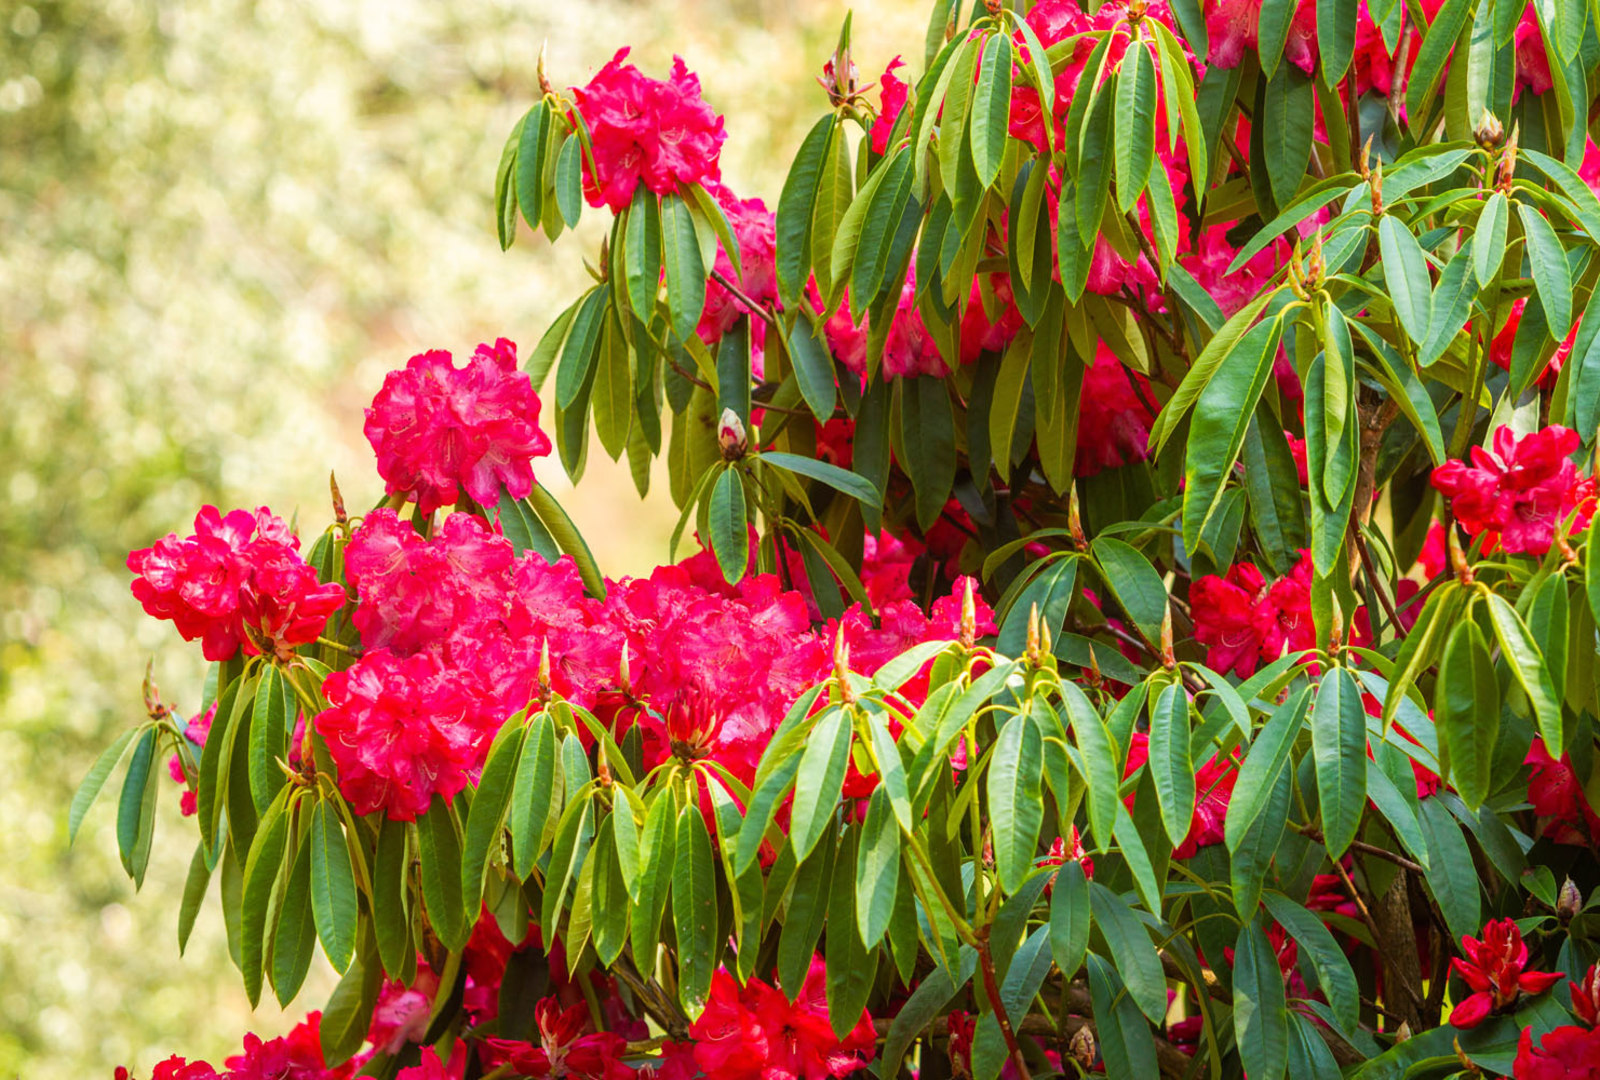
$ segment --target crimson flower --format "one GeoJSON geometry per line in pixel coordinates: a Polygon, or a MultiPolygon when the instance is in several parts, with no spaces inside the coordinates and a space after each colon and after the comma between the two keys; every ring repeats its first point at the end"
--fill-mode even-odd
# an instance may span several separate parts
{"type": "Polygon", "coordinates": [[[1581,982],[1569,982],[1569,986],[1573,1011],[1582,1023],[1592,1028],[1600,1026],[1600,964],[1594,964],[1589,968],[1581,982]]]}
{"type": "Polygon", "coordinates": [[[633,1080],[637,1072],[622,1060],[627,1044],[624,1038],[613,1032],[585,1033],[589,1018],[587,1003],[580,1002],[563,1010],[555,997],[548,997],[539,1001],[534,1010],[541,1041],[537,1046],[522,1041],[491,1038],[483,1040],[491,1065],[507,1064],[519,1075],[537,1078],[575,1077],[581,1080],[633,1080]]]}
{"type": "Polygon", "coordinates": [[[875,1031],[866,1010],[842,1040],[835,1035],[830,1022],[825,990],[826,974],[823,959],[815,956],[796,999],[791,1003],[786,993],[754,977],[742,988],[724,968],[715,973],[707,1007],[691,1027],[697,1064],[710,1080],[828,1080],[859,1070],[875,1045],[875,1031]]]}
{"type": "Polygon", "coordinates": [[[908,100],[909,84],[895,75],[896,70],[905,65],[902,56],[896,56],[888,65],[879,81],[880,93],[880,107],[870,131],[871,149],[876,154],[883,155],[888,150],[888,140],[893,128],[908,100]]]}
{"type": "Polygon", "coordinates": [[[1433,470],[1433,486],[1451,500],[1453,514],[1470,535],[1487,534],[1509,553],[1545,554],[1553,542],[1555,531],[1574,510],[1580,510],[1579,524],[1586,524],[1594,503],[1593,480],[1580,480],[1570,456],[1580,445],[1578,433],[1555,424],[1519,438],[1508,425],[1495,430],[1491,450],[1472,447],[1470,464],[1454,459],[1433,470]]]}
{"type": "Polygon", "coordinates": [[[434,350],[411,357],[405,368],[390,372],[366,413],[364,431],[377,457],[377,467],[390,495],[403,494],[416,500],[423,515],[458,500],[461,488],[479,504],[493,507],[498,501],[501,487],[518,499],[528,496],[534,482],[531,459],[549,454],[552,443],[539,427],[540,402],[528,376],[518,370],[515,344],[501,337],[494,346],[480,345],[464,368],[456,367],[449,351],[434,350]]]}
{"type": "Polygon", "coordinates": [[[1196,641],[1208,647],[1207,665],[1219,672],[1235,672],[1244,677],[1252,675],[1263,656],[1265,643],[1256,614],[1256,606],[1265,597],[1266,579],[1254,565],[1236,562],[1224,576],[1206,575],[1195,581],[1189,591],[1196,641]]]}
{"type": "Polygon", "coordinates": [[[352,1074],[355,1068],[349,1063],[332,1070],[325,1068],[320,1038],[320,1011],[313,1011],[285,1036],[265,1041],[253,1033],[244,1035],[243,1053],[226,1059],[229,1080],[342,1080],[352,1074]]]}
{"type": "Polygon", "coordinates": [[[1521,993],[1539,994],[1559,980],[1560,974],[1525,970],[1529,959],[1527,947],[1515,922],[1508,918],[1491,921],[1485,926],[1481,940],[1465,935],[1462,940],[1465,957],[1452,958],[1452,967],[1474,992],[1454,1006],[1449,1022],[1458,1029],[1474,1028],[1493,1012],[1514,1003],[1521,993]]]}
{"type": "Polygon", "coordinates": [[[1543,1037],[1538,1048],[1534,1045],[1532,1028],[1525,1028],[1521,1033],[1517,1055],[1513,1064],[1513,1080],[1600,1080],[1600,1030],[1571,1025],[1555,1028],[1543,1037]]]}

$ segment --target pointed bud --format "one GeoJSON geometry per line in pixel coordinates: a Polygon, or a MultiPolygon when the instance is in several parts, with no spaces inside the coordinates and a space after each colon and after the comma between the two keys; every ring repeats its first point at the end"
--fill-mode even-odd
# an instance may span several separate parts
{"type": "Polygon", "coordinates": [[[547,38],[541,45],[536,67],[537,81],[542,95],[551,95],[555,92],[547,76],[546,65],[548,42],[547,38]]]}
{"type": "Polygon", "coordinates": [[[1039,657],[1040,627],[1040,621],[1038,604],[1034,601],[1031,605],[1026,627],[1026,636],[1025,655],[1030,663],[1036,665],[1039,657]]]}
{"type": "Polygon", "coordinates": [[[1088,670],[1086,676],[1086,680],[1091,689],[1097,689],[1104,685],[1104,678],[1098,664],[1096,650],[1092,647],[1088,649],[1089,657],[1088,670]]]}
{"type": "Polygon", "coordinates": [[[1382,185],[1383,170],[1381,158],[1374,162],[1369,178],[1371,202],[1374,218],[1382,215],[1384,208],[1382,185]]]}
{"type": "Polygon", "coordinates": [[[1457,529],[1453,526],[1447,530],[1447,546],[1452,570],[1459,584],[1464,586],[1473,584],[1475,580],[1475,573],[1467,561],[1461,545],[1457,529]]]}
{"type": "Polygon", "coordinates": [[[1307,272],[1308,286],[1314,290],[1321,287],[1326,271],[1321,231],[1313,231],[1311,238],[1311,250],[1308,263],[1307,272]]]}
{"type": "Polygon", "coordinates": [[[854,693],[850,685],[849,648],[844,633],[844,626],[841,622],[836,632],[833,653],[834,679],[839,688],[844,702],[854,701],[854,693]]]}
{"type": "Polygon", "coordinates": [[[1498,149],[1502,143],[1505,133],[1503,125],[1496,115],[1488,109],[1484,109],[1478,123],[1474,129],[1474,137],[1479,146],[1486,150],[1498,149]]]}
{"type": "Polygon", "coordinates": [[[1394,1037],[1394,1042],[1399,1043],[1409,1040],[1412,1036],[1412,1031],[1408,1021],[1402,1020],[1400,1026],[1395,1030],[1394,1037]]]}
{"type": "Polygon", "coordinates": [[[1339,652],[1343,647],[1344,629],[1342,610],[1337,595],[1330,597],[1332,608],[1331,616],[1332,622],[1330,633],[1330,652],[1335,653],[1339,652]]]}
{"type": "Polygon", "coordinates": [[[1582,908],[1582,896],[1579,888],[1569,876],[1565,880],[1558,893],[1556,907],[1556,913],[1560,922],[1565,925],[1571,921],[1582,908]]]}
{"type": "Polygon", "coordinates": [[[1074,547],[1080,551],[1087,549],[1087,540],[1082,526],[1079,499],[1075,483],[1069,491],[1068,524],[1069,530],[1074,547]]]}
{"type": "Polygon", "coordinates": [[[336,523],[341,526],[347,525],[348,517],[345,504],[335,474],[330,470],[330,490],[334,515],[336,523]]]}
{"type": "Polygon", "coordinates": [[[147,661],[147,666],[142,685],[143,702],[148,716],[152,719],[157,719],[167,714],[168,710],[161,704],[159,690],[154,680],[153,673],[153,658],[147,661]]]}
{"type": "Polygon", "coordinates": [[[963,586],[961,603],[958,640],[964,648],[971,649],[975,644],[977,632],[974,585],[974,579],[969,576],[963,578],[963,586]]]}
{"type": "Polygon", "coordinates": [[[541,647],[537,673],[537,683],[542,696],[548,696],[551,690],[551,663],[548,638],[541,640],[541,647]]]}
{"type": "Polygon", "coordinates": [[[1358,175],[1364,180],[1368,180],[1370,176],[1371,150],[1374,135],[1369,135],[1361,150],[1360,156],[1356,164],[1358,175]]]}
{"type": "Polygon", "coordinates": [[[1050,629],[1048,623],[1041,621],[1040,632],[1040,650],[1041,658],[1050,656],[1053,652],[1052,634],[1050,629]]]}
{"type": "Polygon", "coordinates": [[[628,643],[625,639],[622,646],[619,663],[619,685],[625,697],[632,698],[631,674],[630,669],[630,652],[628,643]]]}
{"type": "Polygon", "coordinates": [[[744,425],[736,412],[730,408],[725,408],[720,416],[718,432],[718,442],[723,458],[728,461],[734,461],[743,457],[748,449],[748,439],[744,425]]]}
{"type": "Polygon", "coordinates": [[[1083,1024],[1072,1036],[1069,1042],[1069,1055],[1085,1071],[1091,1071],[1098,1060],[1099,1052],[1094,1032],[1088,1024],[1083,1024]]]}
{"type": "Polygon", "coordinates": [[[1174,644],[1174,638],[1171,609],[1169,605],[1164,607],[1162,623],[1160,633],[1160,649],[1163,666],[1169,670],[1175,670],[1177,666],[1174,644]]]}

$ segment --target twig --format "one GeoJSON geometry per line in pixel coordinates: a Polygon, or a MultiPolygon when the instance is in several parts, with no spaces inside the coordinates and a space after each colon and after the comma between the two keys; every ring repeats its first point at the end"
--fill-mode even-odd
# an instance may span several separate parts
{"type": "Polygon", "coordinates": [[[985,923],[978,928],[976,935],[980,966],[983,974],[985,989],[1010,1054],[1017,1068],[1020,1080],[1031,1080],[1031,1074],[1018,1042],[1009,1017],[1002,1000],[996,978],[994,963],[989,942],[990,924],[985,923]]]}

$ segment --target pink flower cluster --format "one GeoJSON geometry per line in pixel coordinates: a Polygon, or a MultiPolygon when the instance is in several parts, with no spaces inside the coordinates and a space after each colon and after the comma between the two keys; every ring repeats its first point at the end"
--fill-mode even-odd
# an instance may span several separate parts
{"type": "Polygon", "coordinates": [[[708,1005],[689,1030],[694,1043],[693,1063],[710,1080],[831,1080],[859,1070],[870,1058],[876,1041],[873,1023],[865,1010],[843,1040],[836,1036],[831,1026],[825,992],[826,974],[822,959],[815,957],[793,1003],[785,992],[753,977],[742,987],[725,969],[714,973],[708,1005]]]}
{"type": "Polygon", "coordinates": [[[1207,665],[1219,672],[1233,672],[1245,678],[1254,673],[1259,664],[1274,661],[1287,650],[1298,652],[1316,647],[1310,608],[1311,565],[1306,553],[1288,575],[1269,584],[1254,564],[1235,563],[1224,576],[1207,575],[1191,585],[1190,600],[1196,640],[1208,647],[1207,665]]]}
{"type": "Polygon", "coordinates": [[[315,641],[331,615],[345,602],[344,589],[336,583],[324,584],[298,554],[299,541],[284,522],[263,508],[256,511],[234,510],[223,516],[214,506],[205,506],[195,518],[195,533],[185,538],[170,534],[149,548],[131,551],[126,564],[136,576],[130,588],[148,615],[173,622],[185,640],[201,640],[206,660],[230,660],[242,645],[247,654],[271,653],[285,657],[294,647],[315,641]]]}
{"type": "MultiPolygon", "coordinates": [[[[777,306],[778,296],[775,269],[775,215],[760,198],[740,199],[724,186],[715,184],[710,186],[726,216],[739,249],[742,273],[736,276],[731,260],[719,241],[714,269],[721,279],[736,282],[742,295],[762,306],[777,306]]],[[[705,304],[697,330],[698,336],[708,345],[717,343],[742,314],[750,317],[752,372],[759,379],[764,373],[763,357],[767,324],[760,314],[728,289],[716,275],[707,279],[705,304]]]]}
{"type": "Polygon", "coordinates": [[[373,448],[388,493],[414,499],[423,515],[458,501],[461,489],[480,505],[495,506],[503,488],[518,500],[530,494],[534,480],[531,459],[549,454],[552,444],[539,426],[540,402],[527,375],[517,370],[516,346],[505,338],[479,346],[465,367],[456,367],[450,353],[438,349],[411,357],[405,368],[391,372],[366,413],[365,434],[373,448]]]}
{"type": "Polygon", "coordinates": [[[1542,738],[1535,736],[1523,763],[1529,768],[1528,799],[1536,815],[1544,821],[1543,835],[1557,843],[1593,847],[1600,838],[1600,816],[1592,805],[1573,767],[1570,755],[1564,752],[1559,759],[1552,757],[1542,738]]]}
{"type": "MultiPolygon", "coordinates": [[[[226,1058],[226,1070],[220,1072],[204,1061],[189,1061],[176,1055],[154,1066],[150,1080],[346,1080],[354,1074],[356,1066],[352,1061],[331,1070],[325,1066],[320,1039],[320,1012],[313,1011],[287,1035],[264,1041],[252,1032],[244,1036],[242,1053],[226,1058]]],[[[115,1080],[130,1080],[129,1069],[119,1066],[114,1073],[115,1080]]]]}
{"type": "Polygon", "coordinates": [[[1541,994],[1561,978],[1559,974],[1528,970],[1529,952],[1520,930],[1512,919],[1493,920],[1485,926],[1481,940],[1468,936],[1462,938],[1464,957],[1452,958],[1451,969],[1467,983],[1473,993],[1455,1004],[1449,1019],[1454,1028],[1465,1029],[1475,1027],[1495,1011],[1511,1005],[1524,993],[1541,994]]]}
{"type": "Polygon", "coordinates": [[[1575,528],[1586,527],[1594,509],[1595,491],[1593,478],[1580,478],[1570,456],[1581,445],[1577,432],[1554,425],[1520,437],[1507,425],[1495,430],[1490,451],[1477,446],[1471,449],[1471,464],[1454,459],[1433,470],[1432,485],[1450,500],[1454,517],[1470,535],[1487,534],[1487,549],[1501,548],[1509,553],[1542,556],[1550,549],[1557,533],[1576,512],[1575,528]]]}
{"type": "Polygon", "coordinates": [[[590,132],[594,162],[584,161],[584,187],[589,204],[621,212],[630,202],[639,182],[658,195],[719,177],[719,154],[726,137],[723,119],[704,101],[699,79],[676,57],[668,80],[652,79],[625,60],[631,50],[624,46],[586,85],[572,89],[580,113],[590,132]]]}

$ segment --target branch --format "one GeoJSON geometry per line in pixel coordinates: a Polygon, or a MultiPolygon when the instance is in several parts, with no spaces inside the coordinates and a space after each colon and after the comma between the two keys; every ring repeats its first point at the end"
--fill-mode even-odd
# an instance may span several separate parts
{"type": "Polygon", "coordinates": [[[1031,1075],[1001,997],[996,979],[995,968],[989,942],[990,923],[979,926],[977,933],[977,943],[980,966],[983,974],[985,991],[1021,1080],[1031,1080],[1031,1075]]]}

